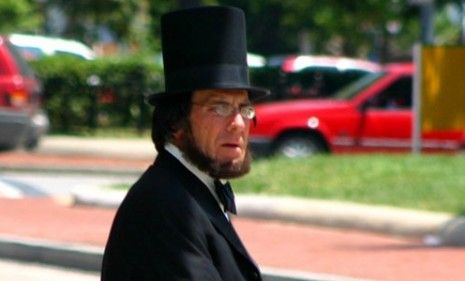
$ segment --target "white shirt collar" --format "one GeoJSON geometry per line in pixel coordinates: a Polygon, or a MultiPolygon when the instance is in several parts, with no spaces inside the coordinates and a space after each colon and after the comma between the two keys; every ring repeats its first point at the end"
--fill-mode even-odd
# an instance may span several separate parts
{"type": "Polygon", "coordinates": [[[191,172],[201,181],[205,184],[219,205],[221,210],[225,210],[217,195],[215,190],[214,179],[206,173],[200,170],[185,157],[183,153],[178,147],[171,143],[167,142],[165,145],[165,150],[171,154],[177,159],[191,172]]]}

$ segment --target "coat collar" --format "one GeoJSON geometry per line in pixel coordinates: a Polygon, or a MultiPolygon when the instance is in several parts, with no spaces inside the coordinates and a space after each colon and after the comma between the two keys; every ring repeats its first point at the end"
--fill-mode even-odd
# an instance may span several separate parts
{"type": "Polygon", "coordinates": [[[178,179],[179,179],[196,201],[206,213],[212,223],[217,229],[233,247],[237,251],[248,260],[256,267],[258,268],[254,261],[248,253],[230,222],[226,218],[220,207],[213,196],[202,181],[201,181],[185,167],[172,155],[166,151],[161,151],[158,155],[155,164],[157,165],[164,166],[168,169],[176,171],[178,179]]]}

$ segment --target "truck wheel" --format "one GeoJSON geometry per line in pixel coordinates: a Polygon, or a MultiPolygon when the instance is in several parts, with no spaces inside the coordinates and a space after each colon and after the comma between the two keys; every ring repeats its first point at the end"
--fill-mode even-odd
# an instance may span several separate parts
{"type": "Polygon", "coordinates": [[[311,135],[301,134],[295,134],[286,136],[279,140],[274,151],[276,156],[284,156],[290,158],[305,157],[320,153],[326,152],[324,145],[321,140],[316,137],[311,135]]]}

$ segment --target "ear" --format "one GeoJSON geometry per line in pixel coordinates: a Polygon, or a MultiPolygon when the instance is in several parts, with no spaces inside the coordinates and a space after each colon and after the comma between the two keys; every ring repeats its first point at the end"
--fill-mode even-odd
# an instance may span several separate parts
{"type": "Polygon", "coordinates": [[[178,129],[172,133],[172,141],[175,145],[179,145],[182,141],[182,139],[184,136],[184,130],[182,129],[178,129]]]}

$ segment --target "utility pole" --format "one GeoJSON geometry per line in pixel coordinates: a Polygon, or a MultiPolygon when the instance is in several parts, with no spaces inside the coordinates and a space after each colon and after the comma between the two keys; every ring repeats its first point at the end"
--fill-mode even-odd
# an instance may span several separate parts
{"type": "MultiPolygon", "coordinates": [[[[434,14],[435,7],[434,6],[434,0],[409,0],[409,4],[419,6],[420,10],[421,22],[421,44],[434,44],[434,30],[433,26],[434,14]]],[[[465,3],[465,0],[462,1],[465,3]]]]}
{"type": "Polygon", "coordinates": [[[425,44],[430,44],[434,43],[434,27],[433,29],[434,21],[433,23],[434,15],[434,5],[433,1],[428,1],[428,3],[426,3],[420,6],[421,11],[422,33],[422,42],[425,44]]]}
{"type": "Polygon", "coordinates": [[[412,153],[417,154],[421,153],[422,144],[421,133],[421,82],[422,79],[421,74],[421,55],[422,45],[432,45],[434,42],[433,21],[434,15],[434,0],[408,0],[409,4],[419,6],[421,19],[421,43],[416,45],[414,49],[414,62],[417,69],[415,72],[413,87],[413,113],[412,136],[412,153]]]}

